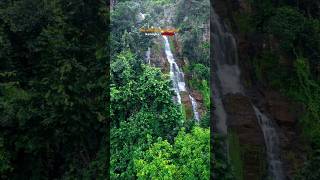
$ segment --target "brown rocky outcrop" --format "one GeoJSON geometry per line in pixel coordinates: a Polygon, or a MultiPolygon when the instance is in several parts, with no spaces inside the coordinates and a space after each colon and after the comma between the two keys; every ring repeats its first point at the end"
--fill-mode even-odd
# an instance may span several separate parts
{"type": "Polygon", "coordinates": [[[194,98],[196,100],[198,101],[196,102],[203,102],[203,98],[201,94],[202,93],[200,93],[196,91],[192,91],[191,94],[194,98]]]}
{"type": "Polygon", "coordinates": [[[273,118],[279,127],[279,131],[281,148],[281,155],[283,162],[283,167],[288,179],[292,179],[300,170],[305,160],[306,145],[305,142],[301,136],[301,128],[299,127],[298,120],[303,114],[304,108],[300,105],[291,101],[287,98],[282,95],[278,92],[270,90],[264,90],[263,93],[265,101],[265,106],[267,110],[273,118]]]}
{"type": "Polygon", "coordinates": [[[187,92],[181,92],[181,101],[184,106],[187,119],[192,119],[193,116],[192,111],[192,104],[190,100],[189,96],[187,92]]]}
{"type": "Polygon", "coordinates": [[[249,98],[245,96],[239,94],[237,95],[229,95],[224,98],[225,109],[226,109],[228,116],[228,131],[234,133],[238,136],[241,152],[241,156],[243,163],[244,179],[249,180],[260,180],[261,176],[265,174],[266,154],[265,152],[263,135],[257,120],[249,98]]]}
{"type": "Polygon", "coordinates": [[[153,46],[151,49],[150,57],[150,61],[151,65],[160,68],[164,72],[169,72],[170,65],[169,64],[166,58],[165,52],[161,45],[162,43],[163,45],[163,40],[159,38],[155,39],[155,44],[159,44],[157,46],[153,46]]]}
{"type": "Polygon", "coordinates": [[[287,98],[283,96],[279,93],[275,91],[266,91],[264,92],[265,96],[267,110],[272,116],[279,126],[294,126],[297,121],[300,114],[302,114],[302,109],[301,105],[300,108],[297,103],[290,102],[287,98]]]}

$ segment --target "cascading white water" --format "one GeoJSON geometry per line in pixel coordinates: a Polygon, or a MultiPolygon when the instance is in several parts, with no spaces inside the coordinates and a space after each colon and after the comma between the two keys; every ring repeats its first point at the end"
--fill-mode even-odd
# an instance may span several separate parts
{"type": "Polygon", "coordinates": [[[253,106],[253,107],[258,119],[258,122],[261,128],[264,135],[264,136],[268,158],[268,167],[270,174],[270,178],[271,176],[273,180],[281,180],[285,179],[284,175],[282,171],[282,163],[280,157],[280,143],[279,138],[272,122],[266,115],[262,114],[260,110],[257,107],[253,106]]]}
{"type": "MultiPolygon", "coordinates": [[[[215,115],[215,119],[217,119],[217,129],[221,135],[227,135],[227,123],[226,125],[227,118],[227,114],[224,108],[224,107],[221,96],[219,90],[218,90],[216,85],[213,85],[213,90],[212,88],[213,94],[213,98],[215,106],[214,115],[215,115]]],[[[215,84],[217,84],[216,82],[215,84]]]]}
{"type": "MultiPolygon", "coordinates": [[[[215,83],[213,87],[214,95],[214,101],[216,108],[215,113],[217,120],[217,127],[219,131],[223,134],[227,134],[227,122],[226,124],[227,117],[222,100],[222,96],[228,94],[236,94],[236,93],[244,95],[245,94],[240,79],[240,69],[238,65],[238,59],[237,48],[235,39],[232,34],[228,31],[226,26],[221,24],[219,18],[212,8],[213,12],[211,14],[213,18],[211,27],[213,31],[212,40],[213,38],[213,46],[214,52],[213,56],[216,72],[214,72],[214,76],[215,83]]],[[[275,180],[283,180],[284,178],[280,156],[280,145],[279,138],[276,132],[276,130],[270,119],[265,115],[256,107],[252,105],[256,115],[260,127],[262,131],[264,136],[267,153],[268,167],[269,177],[275,180]]]]}
{"type": "Polygon", "coordinates": [[[167,59],[170,65],[170,77],[173,84],[173,90],[175,91],[177,100],[178,103],[181,104],[181,97],[180,92],[182,91],[186,91],[184,79],[183,80],[184,75],[183,72],[181,72],[175,60],[171,51],[169,42],[166,36],[163,36],[165,40],[165,54],[166,52],[167,59]]]}
{"type": "Polygon", "coordinates": [[[199,114],[197,110],[197,103],[194,98],[190,95],[189,94],[190,101],[191,99],[193,114],[194,112],[194,117],[198,122],[199,120],[199,114]]]}
{"type": "Polygon", "coordinates": [[[150,66],[150,60],[151,50],[149,46],[148,49],[146,52],[146,64],[147,62],[150,66]]]}
{"type": "MultiPolygon", "coordinates": [[[[181,97],[180,92],[185,91],[186,91],[185,83],[184,78],[184,74],[180,69],[175,60],[171,51],[169,42],[167,37],[165,36],[163,36],[163,37],[165,41],[165,51],[167,58],[168,61],[170,65],[170,77],[173,84],[173,90],[175,91],[176,95],[176,100],[180,105],[181,103],[181,97]]],[[[191,95],[189,95],[190,100],[192,104],[192,108],[195,120],[199,121],[200,118],[199,115],[197,108],[197,103],[191,95]]]]}

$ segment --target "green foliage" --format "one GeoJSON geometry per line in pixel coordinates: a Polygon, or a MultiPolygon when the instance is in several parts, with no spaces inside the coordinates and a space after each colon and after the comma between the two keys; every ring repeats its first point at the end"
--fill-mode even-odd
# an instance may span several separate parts
{"type": "Polygon", "coordinates": [[[297,76],[298,83],[293,84],[293,88],[296,88],[293,92],[291,95],[295,95],[293,97],[302,102],[307,106],[307,111],[301,122],[303,126],[304,132],[310,139],[314,145],[316,149],[320,148],[320,128],[319,124],[320,112],[320,103],[319,105],[320,99],[320,87],[319,83],[313,80],[311,76],[309,65],[307,63],[307,59],[303,58],[298,58],[295,63],[295,65],[297,76]]]}
{"type": "Polygon", "coordinates": [[[162,142],[160,138],[157,143],[156,143],[149,149],[148,149],[144,155],[145,160],[141,159],[137,160],[135,160],[135,164],[137,168],[137,173],[138,179],[147,179],[151,178],[158,179],[164,178],[162,179],[172,179],[176,178],[177,173],[178,169],[177,169],[176,165],[172,164],[173,161],[171,157],[174,151],[172,145],[166,141],[167,140],[163,141],[162,142]],[[145,161],[148,160],[150,161],[145,161]]]}
{"type": "Polygon", "coordinates": [[[184,104],[181,104],[181,108],[182,118],[184,121],[184,123],[187,119],[187,115],[186,108],[184,104]]]}
{"type": "Polygon", "coordinates": [[[198,37],[201,37],[203,32],[201,32],[201,30],[196,29],[192,29],[190,32],[186,30],[184,31],[187,31],[182,34],[182,55],[186,57],[189,61],[190,59],[191,64],[194,64],[199,63],[204,64],[207,66],[209,66],[209,53],[208,42],[206,41],[200,41],[202,40],[198,37]]]}
{"type": "Polygon", "coordinates": [[[53,10],[49,3],[41,3],[41,0],[36,0],[34,1],[28,0],[24,1],[16,1],[10,5],[9,5],[8,1],[5,1],[0,4],[1,8],[0,13],[2,22],[9,26],[11,32],[17,33],[20,35],[24,35],[24,37],[28,37],[36,35],[41,32],[41,29],[48,23],[52,20],[53,10]]]}
{"type": "Polygon", "coordinates": [[[200,91],[202,94],[204,103],[207,109],[211,108],[210,107],[210,90],[208,81],[204,80],[201,81],[201,86],[199,86],[200,91]]]}
{"type": "Polygon", "coordinates": [[[250,14],[239,13],[235,15],[236,20],[234,21],[237,23],[237,27],[241,33],[249,33],[254,31],[253,27],[252,26],[252,16],[251,18],[250,14]]]}
{"type": "Polygon", "coordinates": [[[178,156],[177,163],[180,167],[180,174],[184,177],[196,178],[197,177],[201,179],[209,179],[210,174],[209,169],[209,158],[208,158],[210,151],[210,129],[203,129],[199,127],[195,127],[190,134],[185,133],[183,128],[179,133],[175,140],[174,145],[176,151],[178,156]]]}
{"type": "Polygon", "coordinates": [[[192,79],[189,79],[187,83],[193,89],[200,91],[200,92],[202,95],[205,107],[208,109],[210,108],[210,90],[208,82],[209,78],[209,68],[202,64],[194,64],[193,66],[189,66],[184,68],[185,72],[184,70],[185,73],[189,73],[192,75],[192,79]]]}
{"type": "Polygon", "coordinates": [[[204,114],[201,118],[199,126],[203,128],[207,128],[211,126],[211,123],[210,112],[208,112],[204,114]]]}
{"type": "Polygon", "coordinates": [[[211,148],[213,148],[213,153],[212,162],[213,160],[212,169],[213,177],[214,179],[233,180],[235,179],[234,174],[234,173],[232,170],[232,166],[229,164],[225,150],[225,141],[224,137],[214,135],[213,143],[211,144],[211,148]]]}
{"type": "Polygon", "coordinates": [[[301,171],[295,178],[295,179],[300,180],[318,180],[320,177],[319,165],[320,163],[320,150],[316,150],[310,155],[312,156],[308,159],[310,160],[306,162],[303,169],[301,171]]]}
{"type": "Polygon", "coordinates": [[[200,91],[201,95],[202,95],[204,104],[207,109],[211,108],[210,107],[210,90],[209,85],[207,80],[202,80],[192,79],[188,81],[189,84],[191,88],[195,89],[196,90],[200,91]]]}
{"type": "Polygon", "coordinates": [[[201,23],[203,23],[209,20],[210,13],[209,8],[210,10],[210,1],[205,0],[193,1],[185,0],[181,0],[176,2],[176,11],[175,22],[173,22],[177,25],[184,25],[188,24],[194,28],[201,23]],[[197,21],[193,20],[197,19],[197,21]]]}
{"type": "Polygon", "coordinates": [[[144,25],[151,23],[149,18],[146,18],[141,22],[138,21],[138,16],[141,11],[142,13],[144,8],[142,3],[138,3],[134,1],[125,1],[117,3],[110,15],[112,31],[111,36],[111,54],[112,58],[123,50],[128,49],[139,57],[143,57],[144,53],[151,44],[151,36],[146,36],[138,30],[144,25]]]}
{"type": "Polygon", "coordinates": [[[296,1],[249,0],[252,10],[242,17],[237,14],[235,19],[240,31],[245,32],[243,29],[251,30],[249,36],[256,37],[264,47],[251,54],[252,59],[251,63],[252,67],[255,71],[256,84],[263,85],[259,87],[266,87],[278,90],[292,99],[299,102],[304,105],[305,109],[304,115],[299,120],[299,126],[303,131],[304,136],[310,144],[311,147],[308,153],[312,154],[309,158],[304,169],[297,179],[319,179],[316,163],[318,158],[318,151],[320,143],[320,128],[319,124],[320,112],[320,103],[319,94],[320,84],[319,80],[320,44],[320,33],[319,12],[319,2],[306,0],[296,1]]]}
{"type": "MultiPolygon", "coordinates": [[[[169,114],[173,121],[180,122],[181,114],[179,111],[177,106],[173,104],[172,99],[173,92],[170,89],[171,86],[170,81],[166,76],[161,73],[160,69],[154,68],[147,65],[143,65],[137,61],[133,61],[131,52],[124,52],[119,55],[118,58],[113,61],[111,65],[111,108],[110,110],[112,123],[117,126],[121,120],[125,120],[133,114],[137,112],[142,108],[147,108],[153,111],[162,112],[169,114]],[[116,74],[120,76],[124,76],[123,81],[117,81],[120,79],[116,74]],[[125,68],[118,68],[123,62],[125,68]],[[137,71],[140,67],[142,72],[137,71]],[[130,63],[129,61],[138,63],[130,63]],[[135,72],[135,74],[130,73],[131,72],[135,72]],[[128,73],[123,73],[124,71],[128,73]]],[[[162,122],[164,126],[168,126],[167,131],[165,127],[163,130],[168,132],[175,127],[176,124],[166,123],[162,122]]],[[[159,118],[164,120],[169,117],[165,115],[161,116],[160,112],[159,118]]]]}
{"type": "MultiPolygon", "coordinates": [[[[251,21],[250,25],[251,23],[254,29],[255,28],[256,31],[261,32],[267,32],[268,26],[266,25],[272,15],[274,15],[275,9],[274,5],[272,4],[272,0],[249,0],[250,3],[254,9],[254,11],[252,14],[251,21]]],[[[240,19],[241,21],[241,18],[240,19]]]]}
{"type": "Polygon", "coordinates": [[[281,47],[288,51],[288,50],[292,50],[293,44],[294,46],[294,41],[297,39],[298,35],[303,29],[305,20],[302,14],[300,13],[296,10],[292,8],[287,7],[284,7],[277,9],[275,15],[270,18],[270,22],[268,23],[269,31],[272,34],[278,38],[281,42],[281,47]]]}
{"type": "Polygon", "coordinates": [[[193,77],[194,77],[201,80],[204,79],[208,80],[209,78],[209,68],[202,64],[196,64],[193,66],[192,73],[193,77]]]}
{"type": "Polygon", "coordinates": [[[265,51],[267,52],[261,52],[260,56],[255,58],[253,61],[256,79],[257,80],[262,83],[271,87],[276,88],[281,90],[285,90],[287,88],[287,84],[289,84],[293,78],[294,77],[288,77],[292,71],[288,66],[284,65],[279,62],[280,60],[276,53],[265,51]]]}
{"type": "Polygon", "coordinates": [[[110,169],[111,179],[115,179],[122,178],[124,179],[133,178],[136,174],[133,162],[134,153],[138,150],[142,150],[146,149],[148,145],[152,140],[152,135],[155,136],[156,132],[155,126],[158,124],[156,114],[142,110],[136,114],[132,116],[126,121],[121,122],[119,128],[112,128],[110,134],[111,144],[111,148],[110,169]]]}
{"type": "Polygon", "coordinates": [[[230,160],[233,166],[235,177],[238,180],[243,180],[244,176],[243,162],[242,159],[242,151],[240,147],[239,140],[237,134],[233,132],[229,132],[228,135],[229,152],[230,160]]]}
{"type": "Polygon", "coordinates": [[[196,1],[192,1],[182,0],[177,2],[176,9],[176,14],[174,18],[176,27],[180,29],[179,33],[182,43],[182,55],[188,59],[191,64],[201,63],[207,66],[211,65],[210,64],[209,57],[209,37],[206,31],[208,28],[209,19],[210,15],[210,1],[206,0],[196,1]],[[202,37],[207,36],[204,38],[202,37]]]}
{"type": "Polygon", "coordinates": [[[98,153],[102,148],[106,148],[105,139],[106,128],[105,119],[106,115],[105,106],[105,100],[108,93],[105,72],[107,58],[105,50],[107,34],[105,28],[106,4],[100,1],[92,2],[85,2],[74,0],[68,2],[57,0],[52,1],[26,0],[9,1],[5,0],[0,2],[0,95],[0,126],[1,130],[0,135],[1,179],[60,179],[68,174],[71,179],[76,179],[83,176],[87,168],[91,169],[91,177],[106,177],[106,171],[100,168],[107,169],[106,156],[96,159],[98,153]],[[99,161],[100,167],[90,165],[95,161],[99,161]]]}
{"type": "Polygon", "coordinates": [[[153,137],[161,137],[171,141],[176,135],[179,127],[183,120],[180,109],[173,103],[172,99],[173,93],[170,89],[171,86],[169,78],[161,73],[160,69],[151,67],[143,64],[130,52],[122,52],[111,62],[111,100],[110,104],[111,126],[111,165],[110,172],[112,180],[117,178],[128,179],[136,177],[136,169],[133,162],[133,158],[141,151],[145,150],[151,142],[155,142],[153,137]]]}
{"type": "Polygon", "coordinates": [[[303,30],[299,35],[299,45],[304,57],[308,58],[308,59],[310,63],[310,69],[312,74],[319,80],[320,80],[320,69],[318,68],[320,64],[320,20],[318,19],[307,19],[304,25],[304,29],[303,30]]]}
{"type": "Polygon", "coordinates": [[[184,129],[181,130],[172,145],[165,140],[160,139],[150,147],[147,151],[143,152],[139,159],[135,159],[135,164],[137,168],[137,173],[138,179],[160,178],[169,179],[177,178],[178,179],[193,179],[197,178],[202,179],[209,179],[209,160],[208,158],[210,150],[210,136],[209,129],[203,129],[199,127],[195,127],[190,134],[185,132],[184,129]]]}
{"type": "MultiPolygon", "coordinates": [[[[111,93],[110,106],[111,136],[111,167],[110,169],[111,179],[129,179],[144,178],[146,171],[152,171],[151,178],[157,178],[172,179],[178,170],[182,173],[189,173],[188,176],[196,176],[199,172],[189,172],[185,169],[177,169],[172,163],[176,163],[180,160],[176,159],[169,162],[165,159],[178,151],[177,147],[169,144],[174,141],[177,134],[182,125],[190,129],[194,126],[194,121],[190,121],[186,115],[192,110],[183,106],[181,108],[172,101],[173,94],[169,77],[161,72],[160,69],[151,67],[143,63],[142,56],[146,50],[146,48],[151,46],[151,38],[138,32],[139,28],[144,25],[159,25],[159,21],[164,17],[164,8],[172,1],[168,0],[156,0],[152,1],[140,2],[120,1],[114,8],[114,12],[110,15],[113,20],[111,25],[114,29],[112,35],[112,57],[110,74],[111,80],[110,89],[111,93]],[[164,159],[158,159],[144,166],[145,162],[132,160],[144,160],[150,158],[163,149],[164,159]],[[137,19],[139,12],[146,13],[145,19],[139,22],[137,19]],[[151,144],[154,144],[159,137],[164,140],[150,150],[151,144]],[[148,150],[149,154],[145,154],[148,150]]],[[[196,157],[209,161],[208,156],[203,156],[197,151],[196,157]]],[[[208,43],[202,43],[200,48],[208,50],[208,43]]],[[[207,165],[206,172],[207,179],[209,177],[209,169],[207,165]]],[[[174,49],[172,39],[170,39],[172,49],[174,49]]],[[[158,47],[160,53],[160,45],[152,45],[158,47]]],[[[203,152],[208,154],[209,150],[203,152]]]]}
{"type": "Polygon", "coordinates": [[[125,52],[118,55],[116,60],[113,61],[110,66],[110,70],[112,83],[113,83],[118,86],[121,86],[126,84],[129,83],[130,78],[133,78],[134,74],[134,72],[132,68],[131,69],[131,64],[133,61],[134,57],[132,53],[128,52],[125,52]]]}
{"type": "Polygon", "coordinates": [[[13,170],[12,166],[10,162],[10,152],[9,154],[6,150],[6,147],[4,145],[3,139],[4,138],[0,137],[0,172],[1,176],[0,177],[3,179],[5,179],[7,176],[4,174],[9,173],[13,170]]]}
{"type": "Polygon", "coordinates": [[[156,5],[165,5],[171,3],[169,2],[173,0],[152,0],[152,2],[156,5]]]}

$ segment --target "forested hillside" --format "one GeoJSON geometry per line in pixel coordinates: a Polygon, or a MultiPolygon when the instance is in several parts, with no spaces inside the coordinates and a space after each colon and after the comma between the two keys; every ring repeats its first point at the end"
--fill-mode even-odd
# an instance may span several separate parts
{"type": "Polygon", "coordinates": [[[135,1],[112,1],[110,8],[105,1],[57,0],[50,1],[36,0],[1,0],[0,5],[0,172],[0,179],[148,179],[153,178],[176,179],[209,179],[210,174],[209,165],[210,137],[209,122],[210,94],[208,81],[209,77],[208,13],[201,15],[200,11],[209,7],[209,1],[163,0],[135,1]],[[181,34],[169,38],[162,36],[155,37],[145,35],[138,30],[143,27],[152,25],[164,28],[182,28],[181,34]],[[145,54],[149,48],[151,56],[148,64],[145,54]],[[173,85],[178,81],[180,89],[174,92],[173,85]],[[181,91],[182,103],[176,100],[181,91]],[[193,11],[185,14],[187,10],[194,6],[193,11]],[[180,73],[173,78],[172,73],[180,73]],[[162,62],[165,66],[156,66],[162,62]],[[169,62],[172,67],[169,74],[169,62]],[[111,30],[110,37],[107,30],[111,30]],[[201,30],[196,29],[201,25],[201,30]]]}
{"type": "MultiPolygon", "coordinates": [[[[184,5],[193,2],[182,0],[178,1],[172,0],[155,0],[137,1],[118,1],[114,2],[111,13],[111,37],[112,47],[111,52],[110,78],[111,102],[110,106],[111,124],[111,159],[110,178],[115,179],[209,179],[210,173],[209,165],[210,161],[210,139],[208,110],[210,102],[208,84],[208,57],[204,53],[201,58],[200,53],[192,53],[193,57],[186,53],[195,50],[190,45],[201,48],[206,46],[202,38],[203,32],[195,33],[197,24],[192,24],[193,36],[187,38],[199,39],[198,43],[190,43],[190,39],[183,38],[184,29],[173,37],[149,36],[139,31],[141,27],[181,28],[185,26],[178,18],[185,16],[196,16],[199,11],[190,12],[184,15],[179,15],[178,13],[186,12],[184,5]],[[180,86],[184,86],[181,71],[185,71],[186,89],[179,90],[180,86]],[[190,97],[195,96],[196,92],[198,96],[191,102],[190,97]],[[195,111],[199,111],[200,119],[195,115],[195,111]],[[176,81],[179,81],[179,88],[175,86],[176,81]],[[196,102],[201,107],[194,106],[196,102]],[[175,68],[169,68],[174,64],[175,68]],[[172,52],[172,56],[168,55],[172,52]]],[[[209,23],[197,17],[196,23],[209,23]]],[[[202,4],[207,2],[207,9],[210,2],[201,0],[202,4]]],[[[207,55],[210,49],[206,48],[207,55]]]]}
{"type": "Polygon", "coordinates": [[[106,102],[109,90],[107,82],[106,70],[108,61],[107,40],[107,24],[108,18],[106,1],[89,1],[73,0],[69,1],[57,0],[48,1],[38,0],[0,0],[0,179],[106,179],[107,173],[108,147],[106,140],[107,130],[106,121],[107,111],[106,102]]]}
{"type": "Polygon", "coordinates": [[[227,180],[320,180],[320,2],[316,0],[215,0],[210,4],[210,0],[116,0],[106,1],[68,0],[0,0],[0,179],[168,179],[208,179],[227,180]],[[140,30],[158,28],[162,31],[148,34],[140,30]]]}

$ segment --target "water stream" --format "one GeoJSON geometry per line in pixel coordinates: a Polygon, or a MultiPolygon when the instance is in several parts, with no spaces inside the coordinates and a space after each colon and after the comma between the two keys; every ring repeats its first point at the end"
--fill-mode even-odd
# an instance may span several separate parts
{"type": "MultiPolygon", "coordinates": [[[[213,94],[214,101],[216,108],[214,113],[217,120],[217,128],[220,133],[227,134],[227,114],[224,108],[223,101],[223,96],[227,94],[238,94],[245,95],[240,79],[240,69],[238,65],[238,60],[237,47],[235,39],[226,26],[222,24],[218,16],[214,11],[211,13],[212,17],[211,28],[213,32],[211,37],[213,40],[213,55],[215,72],[213,72],[214,77],[213,94]]],[[[268,170],[268,176],[274,180],[283,180],[284,178],[280,156],[280,142],[274,125],[271,120],[256,107],[252,104],[254,110],[260,127],[263,133],[265,144],[267,150],[268,170]]]]}
{"type": "Polygon", "coordinates": [[[268,158],[268,162],[269,176],[274,180],[281,180],[285,179],[282,169],[282,163],[280,157],[280,143],[278,135],[276,129],[275,129],[273,124],[267,116],[262,113],[261,112],[256,106],[253,106],[253,107],[258,119],[258,122],[261,128],[264,135],[264,136],[268,158]]]}
{"type": "Polygon", "coordinates": [[[198,106],[197,103],[193,97],[189,94],[189,99],[191,100],[193,113],[194,113],[194,117],[198,122],[200,118],[199,119],[199,114],[197,110],[198,107],[196,106],[198,106]]]}
{"type": "MultiPolygon", "coordinates": [[[[184,74],[180,69],[175,60],[171,51],[169,42],[167,37],[165,36],[163,36],[163,37],[165,41],[165,51],[167,59],[170,65],[170,77],[173,84],[173,90],[174,90],[176,94],[175,99],[180,105],[181,103],[181,96],[180,92],[187,92],[184,79],[184,74]]],[[[193,116],[194,114],[194,119],[197,121],[199,121],[200,117],[199,116],[198,107],[197,103],[193,97],[189,94],[189,98],[191,102],[192,106],[193,116]]]]}
{"type": "Polygon", "coordinates": [[[147,62],[150,66],[150,60],[151,50],[149,46],[148,49],[146,52],[146,64],[147,62]]]}

